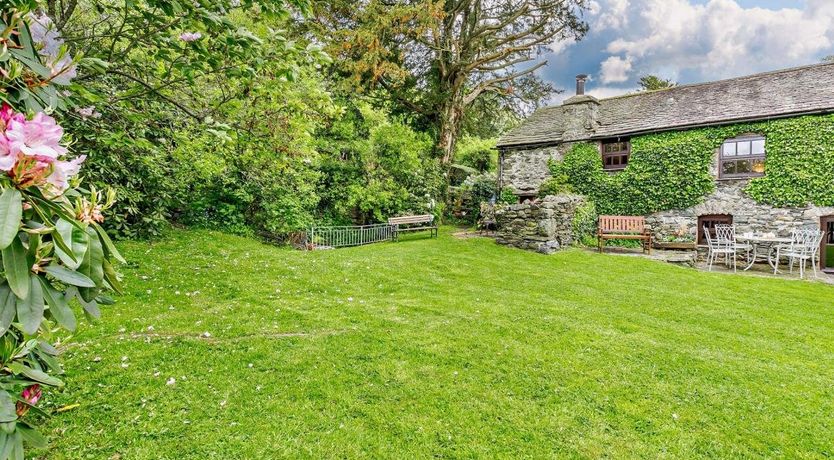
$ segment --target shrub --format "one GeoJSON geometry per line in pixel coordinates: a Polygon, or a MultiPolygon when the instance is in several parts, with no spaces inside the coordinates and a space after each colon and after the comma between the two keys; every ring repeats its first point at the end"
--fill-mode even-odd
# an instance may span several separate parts
{"type": "Polygon", "coordinates": [[[466,210],[466,221],[470,223],[475,223],[480,217],[480,209],[482,204],[496,201],[497,185],[497,179],[495,174],[488,173],[469,176],[460,187],[462,191],[461,207],[466,210]]]}
{"type": "Polygon", "coordinates": [[[588,200],[586,203],[576,209],[572,223],[572,230],[576,243],[586,246],[594,246],[596,243],[596,235],[598,227],[598,216],[595,204],[588,200]]]}
{"type": "Polygon", "coordinates": [[[88,190],[71,187],[85,157],[66,158],[67,150],[61,143],[62,131],[52,118],[41,112],[28,119],[4,103],[0,117],[0,254],[4,276],[0,285],[0,360],[3,370],[0,374],[0,458],[24,458],[23,440],[37,447],[45,447],[45,440],[35,429],[29,412],[35,408],[42,396],[42,387],[62,387],[63,383],[56,375],[62,373],[57,350],[49,341],[58,327],[73,332],[78,324],[71,304],[79,304],[85,315],[96,319],[101,314],[97,305],[111,303],[104,290],[119,290],[120,282],[113,265],[116,260],[123,260],[100,224],[104,219],[103,214],[114,202],[113,190],[103,195],[93,187],[88,190]]]}
{"type": "Polygon", "coordinates": [[[513,191],[508,188],[504,188],[501,192],[498,201],[503,204],[515,204],[518,202],[518,198],[513,192],[513,191]]]}
{"type": "Polygon", "coordinates": [[[403,122],[391,119],[387,112],[373,108],[369,105],[348,103],[344,114],[319,133],[318,149],[321,156],[320,176],[318,189],[323,194],[318,211],[332,221],[364,223],[384,222],[390,216],[409,213],[439,213],[438,201],[445,184],[443,173],[433,154],[433,141],[427,134],[417,132],[403,122]]]}
{"type": "Polygon", "coordinates": [[[484,139],[475,137],[465,136],[459,140],[456,147],[455,163],[472,168],[479,172],[492,172],[496,170],[497,164],[498,152],[496,147],[497,139],[484,139]]]}

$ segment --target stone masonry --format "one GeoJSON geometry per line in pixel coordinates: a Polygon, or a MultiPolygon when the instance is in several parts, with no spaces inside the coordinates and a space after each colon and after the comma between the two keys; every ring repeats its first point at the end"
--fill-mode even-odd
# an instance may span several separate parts
{"type": "Polygon", "coordinates": [[[689,208],[664,211],[647,216],[647,223],[657,240],[662,241],[669,235],[686,234],[696,239],[698,231],[698,217],[709,215],[730,215],[738,233],[752,233],[771,232],[782,237],[790,237],[793,230],[804,229],[820,229],[820,217],[834,214],[834,208],[812,206],[778,208],[758,203],[743,192],[750,179],[718,180],[718,153],[716,149],[711,168],[712,175],[716,178],[716,190],[704,198],[702,202],[689,208]]]}
{"type": "Polygon", "coordinates": [[[549,160],[560,161],[572,146],[568,144],[562,144],[558,146],[538,148],[526,150],[508,151],[503,154],[501,179],[503,185],[509,188],[518,195],[535,194],[544,181],[551,177],[549,166],[549,160]]]}
{"type": "MultiPolygon", "coordinates": [[[[772,232],[780,236],[789,237],[793,229],[819,228],[821,216],[834,215],[834,207],[807,206],[780,208],[757,203],[743,191],[750,179],[718,180],[718,151],[716,150],[712,166],[712,173],[716,180],[716,188],[714,192],[705,197],[702,202],[692,207],[658,212],[647,216],[647,224],[654,235],[656,241],[662,241],[672,235],[686,234],[691,236],[693,240],[697,237],[698,217],[708,215],[731,215],[738,233],[755,232],[753,233],[772,232]]],[[[550,177],[548,160],[561,160],[572,144],[563,145],[505,152],[502,164],[503,176],[502,181],[504,186],[511,188],[516,193],[522,195],[536,193],[543,182],[550,177]]]]}
{"type": "Polygon", "coordinates": [[[501,244],[523,249],[532,250],[547,254],[553,253],[564,247],[572,245],[574,241],[573,228],[573,219],[577,209],[587,202],[583,196],[571,194],[564,194],[555,196],[548,196],[535,202],[527,202],[519,204],[500,206],[496,209],[496,218],[498,230],[496,242],[501,244]]]}
{"type": "Polygon", "coordinates": [[[657,240],[663,240],[669,235],[686,234],[696,239],[699,216],[709,215],[730,215],[738,233],[754,232],[752,233],[771,232],[782,237],[790,237],[792,230],[805,229],[820,229],[820,217],[834,214],[834,208],[813,206],[782,208],[778,208],[757,203],[743,192],[748,180],[718,181],[715,191],[706,197],[702,203],[686,209],[658,212],[647,217],[647,224],[657,240]]]}

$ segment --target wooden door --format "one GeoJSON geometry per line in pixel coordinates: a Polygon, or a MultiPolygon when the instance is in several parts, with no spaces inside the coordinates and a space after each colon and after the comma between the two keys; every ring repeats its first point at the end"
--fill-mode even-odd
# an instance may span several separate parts
{"type": "Polygon", "coordinates": [[[828,216],[821,218],[821,228],[825,233],[822,243],[820,262],[822,269],[828,272],[834,273],[834,216],[828,216]]]}

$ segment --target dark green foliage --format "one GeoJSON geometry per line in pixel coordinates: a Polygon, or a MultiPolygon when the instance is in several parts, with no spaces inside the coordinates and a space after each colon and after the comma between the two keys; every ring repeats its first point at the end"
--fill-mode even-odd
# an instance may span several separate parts
{"type": "Polygon", "coordinates": [[[496,200],[497,188],[497,179],[494,173],[472,174],[458,187],[453,187],[453,200],[455,217],[468,224],[475,224],[480,217],[481,204],[493,202],[496,200]]]}
{"type": "Polygon", "coordinates": [[[677,83],[669,79],[664,79],[654,75],[647,75],[640,78],[639,83],[642,91],[653,91],[670,88],[677,86],[677,83]]]}
{"type": "Polygon", "coordinates": [[[336,223],[366,223],[381,222],[392,216],[409,213],[440,213],[439,197],[445,181],[433,153],[433,144],[430,136],[415,131],[403,123],[389,119],[388,115],[365,104],[348,103],[344,116],[336,120],[318,135],[317,148],[321,154],[320,179],[317,189],[321,195],[319,210],[325,221],[336,223]]]}
{"type": "Polygon", "coordinates": [[[803,206],[810,203],[822,206],[834,206],[834,115],[825,115],[776,120],[764,122],[649,135],[632,139],[632,152],[627,169],[615,174],[603,172],[601,158],[597,146],[589,144],[578,144],[571,149],[562,161],[551,164],[551,170],[555,177],[566,176],[568,182],[577,192],[585,195],[595,202],[600,214],[647,214],[663,210],[687,208],[698,203],[715,188],[715,180],[711,168],[716,151],[726,139],[749,133],[763,134],[767,139],[767,155],[766,176],[751,180],[746,189],[747,193],[758,202],[778,206],[803,206]]]}
{"type": "Polygon", "coordinates": [[[834,206],[834,114],[825,116],[805,117],[775,121],[750,127],[752,131],[761,132],[767,136],[767,153],[766,176],[752,180],[746,191],[757,201],[777,206],[802,206],[811,203],[821,206],[834,206]]]}
{"type": "MultiPolygon", "coordinates": [[[[113,236],[121,238],[149,237],[158,236],[168,225],[169,218],[186,196],[179,171],[183,166],[170,155],[172,148],[166,121],[159,117],[136,119],[104,116],[101,120],[81,120],[70,117],[66,119],[67,131],[73,133],[76,141],[72,149],[78,153],[87,155],[83,173],[87,180],[101,187],[109,184],[117,191],[118,199],[116,207],[107,214],[106,226],[113,236]]],[[[158,104],[147,104],[148,111],[160,109],[158,104]]]]}
{"type": "Polygon", "coordinates": [[[456,149],[455,160],[457,164],[469,167],[479,172],[491,172],[496,170],[498,154],[496,146],[497,139],[485,139],[474,137],[464,137],[458,143],[456,149]]]}
{"type": "Polygon", "coordinates": [[[504,204],[514,204],[518,202],[518,197],[514,194],[512,190],[508,188],[503,188],[498,198],[498,202],[504,204]]]}

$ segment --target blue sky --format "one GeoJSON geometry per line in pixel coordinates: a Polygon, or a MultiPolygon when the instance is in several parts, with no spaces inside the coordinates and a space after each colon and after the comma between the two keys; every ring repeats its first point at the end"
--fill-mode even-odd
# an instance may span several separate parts
{"type": "Polygon", "coordinates": [[[541,71],[543,77],[566,91],[555,102],[573,94],[574,76],[580,73],[590,74],[589,92],[598,97],[607,97],[634,91],[640,75],[653,74],[682,83],[702,82],[819,62],[823,56],[834,55],[834,0],[591,0],[591,6],[584,16],[592,29],[584,39],[576,43],[562,41],[554,43],[552,52],[547,53],[548,66],[541,71]]]}

